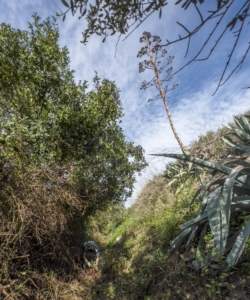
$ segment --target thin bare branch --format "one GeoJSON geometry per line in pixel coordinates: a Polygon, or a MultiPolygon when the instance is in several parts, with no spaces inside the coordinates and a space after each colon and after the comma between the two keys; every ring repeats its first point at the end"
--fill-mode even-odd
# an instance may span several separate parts
{"type": "MultiPolygon", "coordinates": [[[[234,42],[232,48],[230,52],[224,68],[219,80],[219,81],[214,93],[212,94],[215,94],[221,86],[225,83],[224,80],[225,75],[228,69],[231,62],[233,56],[235,52],[237,47],[243,30],[245,23],[244,19],[243,21],[241,21],[240,29],[239,29],[234,42]]],[[[248,3],[247,11],[248,11],[250,7],[250,3],[248,3]]],[[[233,75],[231,74],[229,78],[233,75]]],[[[250,1],[246,1],[246,3],[248,2],[250,1]]]]}
{"type": "Polygon", "coordinates": [[[200,9],[199,8],[195,2],[194,5],[194,6],[199,16],[202,23],[204,22],[204,18],[200,9]]]}

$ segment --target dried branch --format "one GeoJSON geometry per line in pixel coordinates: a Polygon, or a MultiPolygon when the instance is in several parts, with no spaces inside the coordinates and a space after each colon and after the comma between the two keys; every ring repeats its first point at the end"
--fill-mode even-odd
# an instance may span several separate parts
{"type": "MultiPolygon", "coordinates": [[[[231,2],[225,9],[225,11],[220,14],[220,18],[219,19],[213,27],[209,34],[207,38],[204,42],[203,44],[194,56],[186,63],[173,73],[175,74],[179,73],[181,71],[191,64],[196,61],[198,61],[198,58],[202,53],[208,44],[218,28],[223,20],[225,16],[231,5],[231,2]]],[[[207,57],[207,59],[208,59],[217,46],[220,40],[221,40],[225,33],[225,30],[221,35],[216,41],[213,48],[211,49],[213,49],[207,57]]],[[[195,35],[196,31],[193,30],[189,36],[189,41],[195,35]]],[[[200,24],[201,28],[205,25],[200,24]]]]}
{"type": "MultiPolygon", "coordinates": [[[[165,50],[160,47],[160,38],[157,36],[153,36],[149,33],[145,32],[141,39],[141,43],[142,41],[144,45],[137,55],[140,57],[146,56],[147,58],[143,62],[139,64],[141,72],[147,69],[151,69],[153,73],[153,78],[148,82],[143,83],[144,88],[150,87],[154,85],[158,91],[163,104],[164,109],[172,131],[177,142],[183,154],[186,154],[186,149],[177,132],[173,121],[171,111],[170,113],[169,103],[166,90],[163,86],[163,82],[170,81],[172,77],[171,72],[172,68],[167,68],[167,78],[162,80],[161,78],[161,74],[165,69],[165,63],[163,68],[160,63],[163,63],[163,59],[167,53],[165,50]]],[[[168,62],[167,60],[166,67],[171,63],[173,59],[172,57],[168,57],[168,62]]]]}
{"type": "MultiPolygon", "coordinates": [[[[228,69],[231,62],[233,56],[236,50],[245,24],[246,17],[244,17],[243,18],[241,21],[240,29],[238,31],[236,35],[236,38],[229,55],[222,73],[220,77],[219,82],[216,89],[214,93],[215,94],[221,86],[225,84],[228,80],[236,71],[240,65],[244,62],[249,51],[248,49],[245,53],[245,54],[242,59],[238,64],[231,72],[228,77],[224,80],[225,75],[228,69]],[[243,61],[242,63],[240,62],[243,61]]],[[[250,8],[250,2],[248,1],[247,0],[243,6],[244,7],[248,2],[248,5],[244,12],[245,16],[247,16],[248,12],[250,8]]]]}

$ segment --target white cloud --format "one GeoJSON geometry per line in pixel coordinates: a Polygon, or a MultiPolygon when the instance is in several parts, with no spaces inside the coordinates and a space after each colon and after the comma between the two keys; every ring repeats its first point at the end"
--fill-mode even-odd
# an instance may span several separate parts
{"type": "MultiPolygon", "coordinates": [[[[215,87],[215,83],[208,84],[207,88],[180,99],[177,106],[173,110],[173,118],[176,125],[177,131],[186,145],[188,145],[192,142],[199,136],[210,130],[215,130],[231,121],[233,116],[250,110],[250,90],[241,90],[238,88],[245,79],[246,75],[241,76],[236,80],[226,89],[220,91],[216,96],[212,96],[215,87]]],[[[128,207],[135,201],[145,184],[156,175],[160,174],[165,168],[169,160],[165,158],[149,156],[150,153],[165,153],[163,152],[174,153],[179,152],[178,146],[168,125],[165,115],[162,115],[149,124],[140,127],[141,135],[136,141],[143,146],[146,152],[146,158],[149,165],[144,171],[141,176],[137,176],[134,192],[132,196],[127,202],[128,207]]]]}

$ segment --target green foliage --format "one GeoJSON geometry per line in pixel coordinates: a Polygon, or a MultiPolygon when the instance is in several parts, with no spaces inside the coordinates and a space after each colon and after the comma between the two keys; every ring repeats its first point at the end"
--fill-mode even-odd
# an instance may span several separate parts
{"type": "Polygon", "coordinates": [[[113,82],[96,80],[96,88],[92,91],[88,92],[86,82],[77,84],[74,82],[73,72],[69,67],[68,49],[59,47],[59,36],[56,24],[51,20],[41,21],[36,15],[26,31],[16,30],[5,24],[0,25],[0,124],[1,128],[0,137],[1,156],[22,168],[45,165],[58,165],[64,166],[72,182],[78,190],[82,198],[90,204],[90,209],[94,209],[110,201],[121,201],[131,194],[134,178],[134,173],[140,171],[145,165],[142,148],[126,141],[122,130],[119,124],[122,113],[118,90],[113,82]]]}
{"type": "Polygon", "coordinates": [[[149,2],[145,0],[137,1],[130,0],[128,1],[117,1],[101,0],[91,2],[87,0],[61,0],[62,4],[66,7],[66,11],[62,14],[64,19],[69,11],[73,14],[78,14],[82,17],[86,17],[87,23],[87,27],[83,35],[83,42],[86,43],[91,35],[95,34],[102,37],[104,42],[107,37],[116,33],[126,34],[132,24],[135,23],[142,22],[146,16],[151,14],[159,10],[166,5],[167,1],[163,0],[154,0],[149,2]]]}
{"type": "Polygon", "coordinates": [[[118,91],[114,83],[106,80],[94,79],[95,88],[88,90],[86,82],[76,84],[69,62],[68,49],[59,47],[59,36],[56,24],[51,18],[43,22],[36,15],[26,30],[17,30],[6,24],[0,24],[0,218],[0,298],[21,299],[87,299],[86,294],[82,287],[82,280],[76,281],[82,270],[82,244],[89,235],[93,236],[97,231],[107,235],[111,229],[101,231],[101,224],[96,223],[108,217],[118,224],[121,220],[124,209],[121,202],[132,192],[135,173],[140,171],[145,165],[142,148],[127,141],[120,126],[122,110],[118,91]],[[92,230],[87,231],[85,227],[88,221],[92,230]],[[95,212],[96,222],[89,221],[95,212]]]}
{"type": "MultiPolygon", "coordinates": [[[[127,217],[127,211],[124,206],[120,203],[112,203],[103,209],[97,210],[94,214],[90,215],[85,221],[85,226],[88,239],[92,239],[96,240],[100,244],[106,246],[107,244],[107,240],[110,240],[110,236],[117,232],[117,228],[122,224],[127,217]]],[[[120,235],[118,233],[116,237],[120,235]]]]}
{"type": "MultiPolygon", "coordinates": [[[[189,235],[189,250],[183,253],[175,252],[169,252],[169,243],[177,236],[180,224],[187,223],[200,213],[202,205],[201,201],[189,201],[197,196],[197,189],[201,182],[197,175],[202,176],[202,182],[206,182],[210,179],[216,179],[220,172],[215,173],[212,168],[210,173],[201,167],[191,163],[195,171],[188,172],[188,163],[179,160],[167,167],[167,173],[156,177],[147,184],[133,206],[127,210],[125,214],[121,213],[122,217],[115,220],[109,217],[109,212],[98,215],[99,221],[94,220],[103,225],[101,229],[105,238],[98,237],[106,246],[103,251],[101,275],[93,284],[91,291],[91,299],[205,299],[222,299],[229,298],[238,299],[247,298],[250,275],[249,260],[249,238],[244,249],[244,256],[239,266],[220,272],[216,269],[207,268],[204,264],[209,249],[213,252],[214,239],[211,230],[207,230],[201,244],[198,239],[192,240],[189,235]],[[198,272],[191,267],[195,254],[197,262],[194,266],[204,265],[203,269],[198,272]],[[179,168],[184,168],[184,175],[178,176],[179,168]],[[177,179],[170,187],[171,175],[177,179]]],[[[228,161],[234,159],[235,151],[229,149],[221,139],[227,130],[222,129],[215,133],[209,133],[199,138],[190,149],[190,155],[204,159],[228,161]]],[[[237,234],[244,223],[241,212],[236,214],[233,208],[231,216],[228,242],[239,246],[231,248],[234,257],[238,257],[245,241],[244,234],[248,229],[244,226],[238,242],[234,243],[237,234]]],[[[243,203],[237,202],[243,207],[243,203]]],[[[215,268],[219,264],[213,264],[215,268]]],[[[199,229],[195,234],[199,234],[199,229]]],[[[227,249],[227,254],[231,253],[227,249]]]]}
{"type": "Polygon", "coordinates": [[[239,153],[249,155],[250,153],[250,120],[249,122],[250,115],[246,114],[245,116],[235,117],[235,124],[230,126],[229,128],[231,129],[229,133],[225,136],[224,141],[231,147],[239,153]]]}
{"type": "Polygon", "coordinates": [[[250,174],[249,151],[248,149],[250,141],[250,127],[249,116],[235,117],[235,124],[231,126],[231,131],[225,140],[234,148],[241,152],[242,156],[232,156],[218,163],[204,160],[187,155],[169,154],[162,154],[162,156],[176,158],[182,161],[186,161],[191,162],[200,167],[213,170],[214,174],[212,180],[202,187],[196,197],[202,202],[201,207],[200,214],[193,219],[187,222],[181,226],[182,232],[172,241],[172,249],[175,250],[184,245],[187,249],[193,244],[197,244],[196,251],[196,259],[194,266],[200,268],[212,262],[225,261],[228,267],[234,266],[238,261],[243,251],[250,233],[249,213],[250,211],[250,186],[249,182],[250,174]],[[203,243],[209,230],[211,232],[214,244],[214,248],[210,249],[203,243]]]}
{"type": "Polygon", "coordinates": [[[176,189],[178,188],[184,183],[191,177],[197,176],[197,175],[199,171],[192,163],[184,163],[180,161],[179,161],[172,163],[168,164],[168,165],[164,173],[164,177],[168,180],[167,186],[175,190],[176,189]]]}
{"type": "MultiPolygon", "coordinates": [[[[223,140],[228,131],[224,126],[216,132],[207,132],[206,134],[199,137],[198,140],[194,141],[189,150],[191,157],[198,157],[207,160],[215,160],[220,161],[230,155],[234,154],[235,152],[231,147],[227,146],[223,140]]],[[[196,164],[189,162],[178,160],[168,164],[165,171],[163,175],[167,181],[167,186],[173,191],[179,190],[184,183],[191,177],[198,178],[201,183],[207,180],[211,171],[205,170],[201,167],[196,164]]]]}
{"type": "MultiPolygon", "coordinates": [[[[197,176],[183,176],[184,180],[177,183],[175,188],[169,187],[166,177],[158,176],[148,183],[139,197],[138,201],[129,209],[121,224],[113,227],[111,218],[106,219],[108,228],[114,227],[105,237],[108,245],[103,254],[103,265],[101,278],[93,283],[91,295],[93,299],[201,299],[224,299],[228,297],[236,299],[247,298],[250,271],[249,264],[249,240],[247,244],[244,259],[239,267],[235,267],[229,271],[222,272],[204,267],[200,273],[189,267],[196,251],[195,247],[199,242],[192,243],[191,238],[189,246],[191,250],[181,254],[168,252],[170,241],[177,235],[179,226],[195,217],[199,213],[201,206],[200,201],[189,202],[197,193],[199,182],[197,176]]],[[[210,230],[204,236],[204,243],[210,250],[213,246],[213,236],[210,230]]],[[[240,228],[241,220],[235,219],[234,214],[230,218],[234,220],[229,233],[236,233],[240,228]]],[[[205,256],[202,248],[203,244],[199,244],[196,260],[201,264],[205,256]]],[[[206,138],[202,137],[202,141],[206,143],[206,138]]],[[[197,141],[202,149],[202,142],[197,141]]],[[[234,249],[239,252],[241,247],[234,249]]],[[[218,152],[215,157],[219,157],[218,152]]],[[[223,158],[225,153],[223,150],[223,158]]]]}
{"type": "MultiPolygon", "coordinates": [[[[149,1],[145,0],[135,1],[131,0],[123,1],[100,0],[96,1],[82,0],[60,0],[63,5],[65,6],[66,10],[62,15],[64,20],[68,12],[79,15],[87,20],[87,26],[83,34],[83,42],[86,43],[91,35],[95,34],[102,37],[104,42],[106,38],[115,34],[125,34],[141,25],[147,18],[153,14],[157,13],[161,19],[163,8],[169,4],[169,0],[153,0],[149,1]]],[[[201,5],[204,1],[190,0],[192,1],[180,0],[175,2],[175,4],[185,9],[195,6],[201,5]]],[[[218,0],[214,2],[216,10],[218,10],[225,5],[227,1],[222,0],[218,0]]]]}

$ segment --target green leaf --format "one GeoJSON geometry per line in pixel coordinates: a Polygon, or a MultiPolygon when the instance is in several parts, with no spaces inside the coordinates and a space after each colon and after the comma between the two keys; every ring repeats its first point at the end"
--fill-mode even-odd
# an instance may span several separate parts
{"type": "Polygon", "coordinates": [[[150,155],[157,156],[161,156],[169,158],[174,158],[179,160],[191,162],[202,167],[203,167],[219,171],[226,174],[230,174],[231,170],[232,169],[221,164],[214,162],[212,162],[197,158],[194,157],[189,155],[179,154],[168,154],[162,153],[164,154],[152,154],[150,155]]]}
{"type": "Polygon", "coordinates": [[[207,199],[207,204],[206,211],[208,216],[209,224],[212,234],[214,238],[215,247],[220,254],[221,252],[221,241],[222,237],[221,226],[221,214],[219,200],[221,196],[222,192],[222,188],[220,187],[210,193],[207,199]]]}
{"type": "Polygon", "coordinates": [[[181,225],[180,228],[183,230],[194,225],[198,223],[202,223],[202,222],[206,221],[206,220],[208,217],[207,211],[206,211],[202,214],[200,214],[194,218],[181,225]]]}
{"type": "Polygon", "coordinates": [[[65,0],[61,0],[62,4],[67,7],[70,8],[70,7],[69,3],[65,0]]]}
{"type": "Polygon", "coordinates": [[[230,268],[237,264],[237,263],[243,252],[248,238],[249,238],[250,232],[250,221],[247,221],[242,227],[239,234],[238,235],[233,246],[226,259],[226,262],[229,268],[230,268]]]}
{"type": "Polygon", "coordinates": [[[215,247],[218,251],[220,255],[223,255],[225,250],[228,236],[229,232],[229,228],[231,212],[231,205],[233,194],[233,188],[237,178],[241,172],[245,169],[243,166],[238,166],[233,169],[231,173],[226,180],[223,186],[218,188],[213,192],[209,195],[209,199],[207,203],[207,208],[206,208],[208,215],[209,224],[214,238],[215,247]]]}
{"type": "Polygon", "coordinates": [[[245,212],[249,212],[250,210],[250,199],[248,195],[248,197],[249,199],[244,200],[240,200],[236,202],[232,202],[232,210],[245,212]]]}
{"type": "Polygon", "coordinates": [[[238,128],[240,128],[246,132],[248,132],[250,135],[250,124],[249,119],[245,116],[241,116],[239,117],[235,117],[234,120],[237,127],[238,125],[238,128]]]}
{"type": "Polygon", "coordinates": [[[187,238],[191,231],[191,228],[187,228],[183,230],[177,235],[177,237],[171,242],[170,247],[171,245],[171,250],[173,251],[178,249],[183,243],[187,238]]]}
{"type": "Polygon", "coordinates": [[[244,153],[249,154],[250,154],[250,146],[249,146],[242,144],[238,144],[237,142],[237,144],[234,142],[228,137],[223,137],[223,141],[230,146],[235,149],[239,150],[244,153]]]}
{"type": "Polygon", "coordinates": [[[195,238],[197,232],[199,228],[199,225],[196,225],[192,227],[192,230],[190,234],[189,233],[189,237],[185,246],[187,248],[189,247],[195,238]]]}
{"type": "Polygon", "coordinates": [[[193,267],[197,270],[201,269],[202,268],[206,265],[208,261],[208,257],[205,254],[203,250],[204,248],[204,236],[205,236],[207,232],[207,229],[208,225],[206,224],[205,223],[201,230],[199,237],[199,241],[196,249],[195,260],[193,263],[193,267]]]}
{"type": "Polygon", "coordinates": [[[235,128],[234,131],[235,135],[238,136],[239,139],[246,141],[250,141],[250,134],[245,131],[246,130],[240,129],[235,128]]]}
{"type": "Polygon", "coordinates": [[[243,129],[241,130],[247,131],[248,129],[248,121],[246,122],[243,118],[243,116],[236,116],[234,119],[234,123],[235,124],[231,125],[231,129],[235,130],[234,129],[234,128],[243,129]]]}

